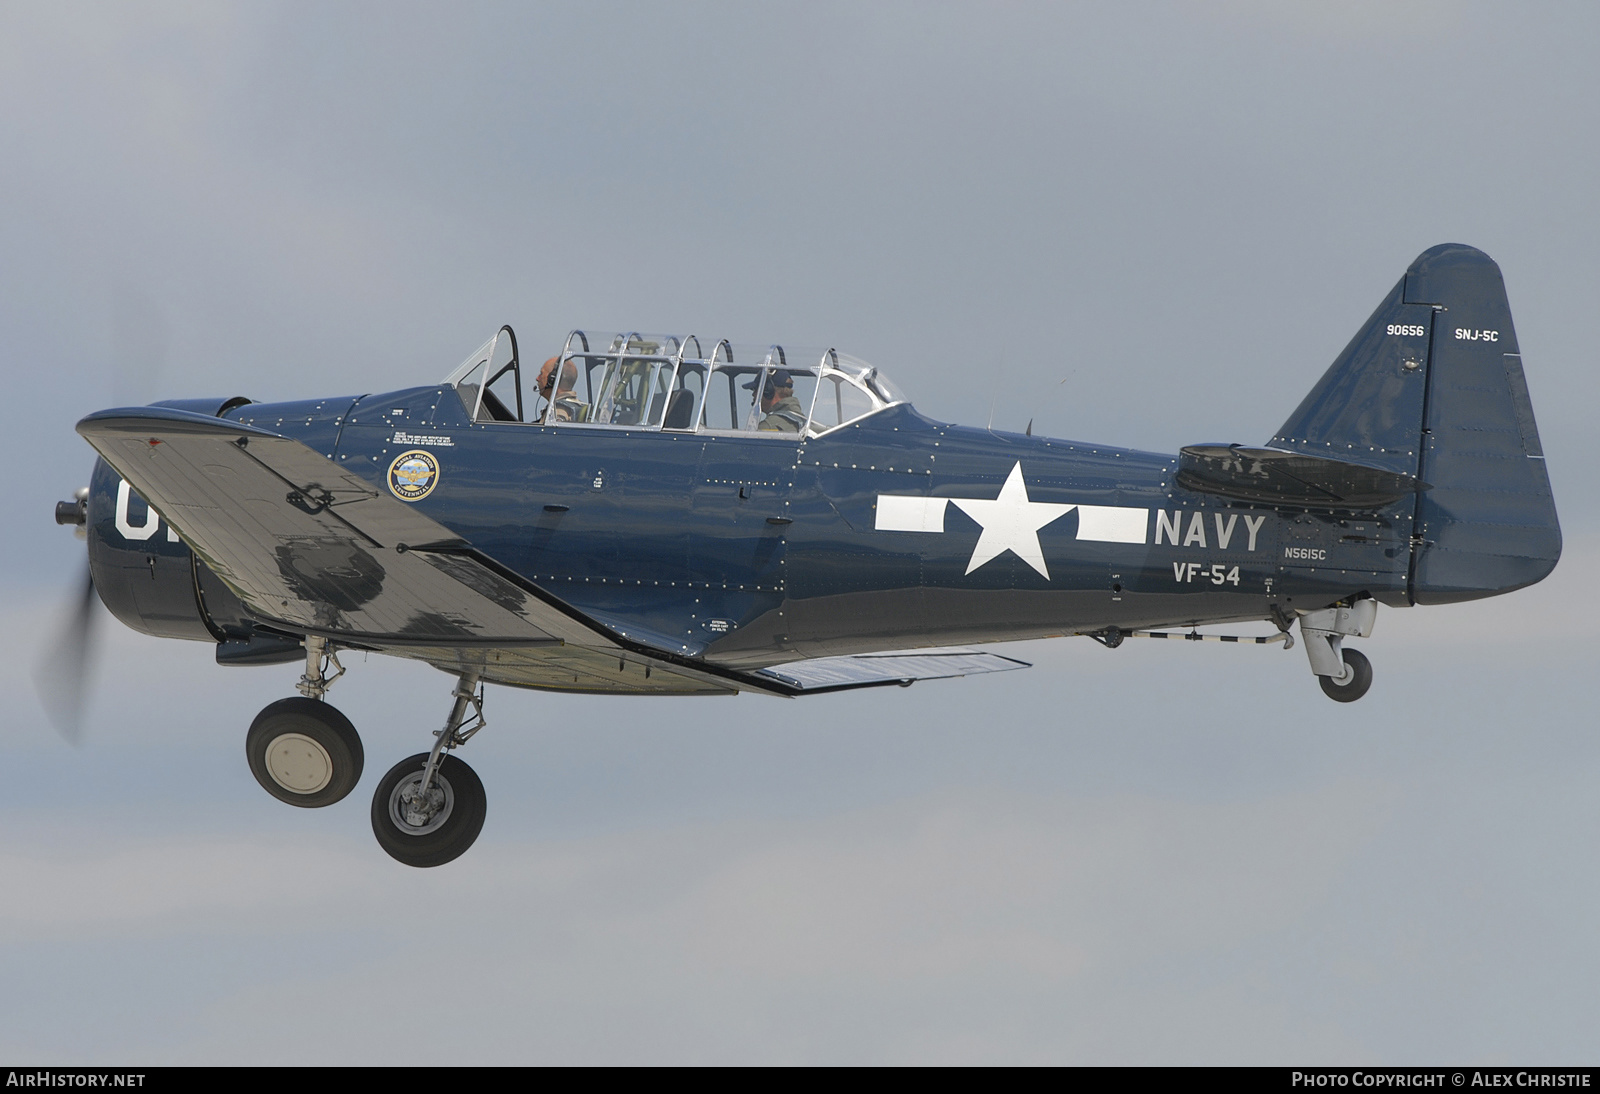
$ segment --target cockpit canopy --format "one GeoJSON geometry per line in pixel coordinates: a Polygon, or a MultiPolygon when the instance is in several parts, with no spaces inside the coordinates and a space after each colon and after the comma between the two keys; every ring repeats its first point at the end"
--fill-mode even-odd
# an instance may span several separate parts
{"type": "Polygon", "coordinates": [[[473,421],[721,433],[780,433],[815,437],[906,399],[874,366],[834,350],[798,350],[776,345],[761,347],[736,346],[725,339],[706,347],[694,336],[572,331],[561,350],[524,381],[514,331],[507,325],[462,363],[444,382],[455,387],[473,421]]]}

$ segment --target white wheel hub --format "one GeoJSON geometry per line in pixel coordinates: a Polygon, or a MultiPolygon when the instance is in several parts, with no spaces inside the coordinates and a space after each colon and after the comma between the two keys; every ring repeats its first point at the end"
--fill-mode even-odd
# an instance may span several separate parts
{"type": "Polygon", "coordinates": [[[325,788],[331,781],[334,771],[333,761],[327,750],[313,738],[299,733],[284,733],[273,739],[267,747],[265,754],[265,767],[271,778],[282,788],[296,794],[313,794],[325,788]]]}

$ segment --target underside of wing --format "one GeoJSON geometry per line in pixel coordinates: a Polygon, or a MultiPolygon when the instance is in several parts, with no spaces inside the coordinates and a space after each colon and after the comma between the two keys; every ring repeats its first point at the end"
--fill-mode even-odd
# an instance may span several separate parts
{"type": "Polygon", "coordinates": [[[907,685],[919,680],[940,679],[1014,670],[1031,667],[1028,663],[991,653],[966,649],[935,649],[819,658],[787,663],[756,671],[752,675],[769,679],[807,694],[894,684],[907,685]]]}
{"type": "Polygon", "coordinates": [[[778,691],[774,688],[752,688],[739,678],[718,676],[686,666],[671,664],[652,654],[570,645],[551,647],[410,647],[388,651],[425,662],[454,675],[471,671],[489,683],[541,690],[593,694],[660,695],[731,695],[743,690],[778,691]]]}

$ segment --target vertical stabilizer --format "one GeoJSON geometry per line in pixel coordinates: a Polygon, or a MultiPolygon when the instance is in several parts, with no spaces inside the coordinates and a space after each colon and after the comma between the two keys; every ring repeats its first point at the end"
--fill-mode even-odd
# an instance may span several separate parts
{"type": "Polygon", "coordinates": [[[1426,386],[1426,367],[1433,308],[1406,301],[1406,278],[1401,279],[1270,442],[1270,446],[1320,456],[1360,463],[1407,475],[1417,474],[1426,386]]]}

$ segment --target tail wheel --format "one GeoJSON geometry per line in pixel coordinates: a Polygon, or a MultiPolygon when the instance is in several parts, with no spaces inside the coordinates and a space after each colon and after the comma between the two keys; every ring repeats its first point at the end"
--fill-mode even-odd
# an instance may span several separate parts
{"type": "Polygon", "coordinates": [[[1342,683],[1329,676],[1318,677],[1323,692],[1336,701],[1346,703],[1356,701],[1366,694],[1372,683],[1373,671],[1369,660],[1358,650],[1344,648],[1341,652],[1346,669],[1346,678],[1342,683]]]}
{"type": "Polygon", "coordinates": [[[276,799],[302,808],[320,808],[342,800],[358,784],[364,765],[364,753],[358,733],[343,713],[323,702],[298,696],[277,701],[259,712],[247,733],[246,746],[250,770],[260,785],[276,799]]]}
{"type": "Polygon", "coordinates": [[[374,794],[371,812],[373,832],[384,851],[401,863],[421,869],[449,863],[469,849],[481,831],[486,815],[486,795],[481,781],[468,765],[448,753],[442,759],[427,794],[419,792],[429,753],[420,753],[398,763],[382,778],[374,794]]]}

